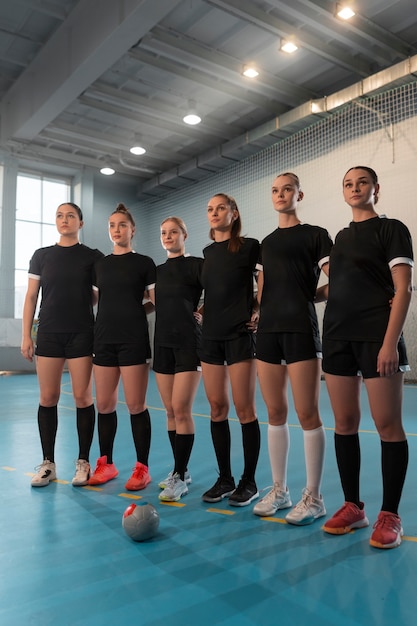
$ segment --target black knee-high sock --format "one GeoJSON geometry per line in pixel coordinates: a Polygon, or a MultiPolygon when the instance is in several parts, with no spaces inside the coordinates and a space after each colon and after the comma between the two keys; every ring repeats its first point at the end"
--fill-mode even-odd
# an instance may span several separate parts
{"type": "Polygon", "coordinates": [[[94,433],[95,419],[95,408],[93,404],[89,406],[81,408],[77,407],[76,412],[77,427],[79,446],[79,453],[78,458],[89,461],[89,455],[94,433]]]}
{"type": "Polygon", "coordinates": [[[381,441],[381,458],[383,485],[383,501],[381,510],[391,512],[397,514],[408,465],[408,442],[405,440],[398,442],[387,442],[381,441]]]}
{"type": "Polygon", "coordinates": [[[179,473],[181,480],[184,480],[184,476],[191,454],[194,442],[194,434],[177,434],[175,440],[175,462],[174,473],[179,473]]]}
{"type": "Polygon", "coordinates": [[[230,454],[231,446],[231,440],[229,424],[228,420],[217,422],[211,420],[211,432],[213,444],[219,468],[219,473],[222,478],[232,478],[231,468],[230,454]]]}
{"type": "Polygon", "coordinates": [[[259,456],[260,448],[260,431],[258,419],[257,419],[251,422],[241,425],[242,431],[242,438],[244,457],[244,467],[243,476],[247,479],[253,481],[255,480],[255,474],[259,456]]]}
{"type": "Polygon", "coordinates": [[[137,461],[147,466],[148,466],[148,461],[151,439],[151,422],[149,413],[146,408],[144,411],[138,414],[131,414],[131,427],[136,453],[137,461]]]}
{"type": "Polygon", "coordinates": [[[175,446],[176,430],[168,430],[168,436],[169,440],[172,450],[174,458],[175,458],[175,446]]]}
{"type": "Polygon", "coordinates": [[[38,424],[43,455],[44,460],[48,460],[54,463],[54,453],[56,436],[58,423],[57,412],[57,406],[45,407],[39,404],[38,411],[38,424]]]}
{"type": "Polygon", "coordinates": [[[336,433],[334,438],[336,457],[342,488],[344,493],[345,501],[354,503],[360,507],[359,483],[360,473],[361,458],[359,438],[359,434],[349,435],[340,435],[336,433]]]}
{"type": "Polygon", "coordinates": [[[98,413],[98,430],[100,453],[101,456],[107,456],[107,463],[109,464],[113,463],[113,448],[117,427],[117,415],[116,410],[108,414],[98,413]]]}

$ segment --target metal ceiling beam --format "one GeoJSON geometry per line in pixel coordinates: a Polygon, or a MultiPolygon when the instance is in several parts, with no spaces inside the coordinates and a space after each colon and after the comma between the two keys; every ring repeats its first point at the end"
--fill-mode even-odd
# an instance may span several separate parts
{"type": "Polygon", "coordinates": [[[161,55],[157,56],[140,48],[136,48],[129,51],[129,55],[134,59],[143,63],[147,64],[188,80],[198,85],[202,85],[209,88],[237,99],[250,104],[267,112],[274,114],[278,112],[282,112],[288,108],[283,106],[272,99],[257,94],[231,84],[221,79],[215,79],[208,74],[175,62],[166,57],[161,55]]]}
{"type": "MultiPolygon", "coordinates": [[[[348,38],[350,32],[357,34],[368,42],[368,53],[369,51],[369,42],[373,43],[389,51],[397,53],[401,58],[406,58],[417,52],[416,48],[410,45],[393,33],[379,26],[367,18],[356,13],[354,17],[347,21],[343,21],[340,25],[346,33],[348,38]]],[[[329,11],[329,4],[328,0],[299,0],[303,5],[311,7],[325,17],[331,15],[329,11]]],[[[334,37],[339,38],[340,36],[339,32],[335,30],[334,37]]],[[[335,21],[340,22],[339,18],[335,18],[335,21]]],[[[332,5],[336,6],[336,2],[332,5]]]]}
{"type": "Polygon", "coordinates": [[[58,28],[27,69],[13,85],[4,99],[1,108],[1,139],[3,143],[10,137],[32,139],[65,109],[68,105],[157,23],[173,10],[182,0],[108,0],[80,0],[63,24],[58,28]]]}
{"type": "MultiPolygon", "coordinates": [[[[201,66],[201,61],[205,62],[214,74],[218,75],[221,67],[222,78],[240,87],[242,83],[242,72],[244,61],[240,59],[236,59],[226,54],[213,49],[209,49],[186,35],[157,26],[140,41],[140,48],[150,47],[157,52],[155,45],[159,42],[169,47],[174,51],[180,51],[187,54],[187,60],[189,64],[197,69],[201,66]]],[[[247,89],[256,93],[262,92],[266,95],[272,92],[279,93],[280,97],[286,96],[297,104],[318,96],[314,92],[284,79],[262,72],[253,85],[247,84],[247,89]]]]}
{"type": "Polygon", "coordinates": [[[330,44],[328,44],[319,37],[308,33],[304,30],[295,28],[293,25],[266,12],[248,0],[204,0],[209,4],[225,11],[250,23],[254,23],[269,32],[281,37],[287,37],[294,36],[303,48],[307,49],[317,55],[326,60],[360,76],[364,77],[370,74],[372,70],[370,64],[348,53],[344,53],[338,48],[330,44]]]}
{"type": "MultiPolygon", "coordinates": [[[[178,125],[183,132],[184,125],[182,118],[186,111],[187,103],[184,103],[184,107],[182,111],[174,108],[155,99],[150,99],[124,90],[122,91],[99,82],[96,82],[92,87],[85,92],[85,97],[98,97],[102,100],[106,100],[112,102],[123,109],[130,109],[135,112],[142,111],[151,116],[164,119],[178,125]]],[[[203,132],[213,134],[223,138],[234,134],[233,130],[236,130],[237,125],[218,123],[205,119],[203,132]]]]}

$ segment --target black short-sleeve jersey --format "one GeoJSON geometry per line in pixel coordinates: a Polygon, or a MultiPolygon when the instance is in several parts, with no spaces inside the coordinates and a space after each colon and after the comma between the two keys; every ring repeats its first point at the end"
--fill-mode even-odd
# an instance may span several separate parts
{"type": "Polygon", "coordinates": [[[229,241],[215,242],[203,249],[204,261],[202,276],[204,292],[203,338],[214,340],[234,339],[244,332],[248,332],[246,325],[251,316],[253,301],[254,276],[260,245],[257,240],[250,238],[243,238],[243,242],[238,252],[229,252],[228,247],[229,241]]]}
{"type": "Polygon", "coordinates": [[[181,256],[167,259],[165,263],[157,267],[156,272],[155,300],[156,306],[155,339],[155,345],[174,348],[185,347],[197,347],[197,342],[201,332],[201,328],[194,317],[194,312],[197,308],[202,291],[201,276],[203,259],[191,256],[181,256]]]}
{"type": "Polygon", "coordinates": [[[133,341],[141,341],[148,338],[148,328],[147,319],[143,304],[144,291],[154,287],[156,276],[156,268],[152,258],[133,252],[119,255],[108,255],[97,262],[95,266],[95,283],[99,293],[98,308],[95,326],[95,340],[104,343],[127,343],[133,341]]]}
{"type": "Polygon", "coordinates": [[[93,326],[92,288],[93,284],[93,267],[95,262],[104,255],[98,250],[90,248],[80,243],[70,246],[61,246],[57,244],[36,250],[30,261],[29,270],[29,277],[40,281],[41,295],[41,303],[39,315],[39,332],[61,332],[70,333],[87,332],[91,330],[93,326]]]}
{"type": "Polygon", "coordinates": [[[314,299],[321,268],[329,259],[332,241],[327,231],[320,227],[307,224],[299,224],[289,228],[278,228],[262,241],[258,269],[263,271],[263,285],[258,333],[281,332],[294,332],[319,334],[314,299]]]}
{"type": "Polygon", "coordinates": [[[400,221],[379,216],[360,222],[351,222],[349,226],[338,233],[330,257],[329,294],[324,319],[323,336],[332,339],[358,341],[383,341],[390,314],[390,302],[395,292],[390,268],[400,263],[413,264],[413,253],[410,233],[405,225],[400,221]]]}

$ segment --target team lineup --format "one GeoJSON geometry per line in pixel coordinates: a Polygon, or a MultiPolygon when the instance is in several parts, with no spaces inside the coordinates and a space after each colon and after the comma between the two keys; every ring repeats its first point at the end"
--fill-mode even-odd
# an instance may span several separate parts
{"type": "Polygon", "coordinates": [[[354,166],[343,176],[343,199],[351,209],[353,221],[332,240],[325,228],[301,222],[296,210],[304,195],[296,173],[280,173],[272,183],[272,204],[278,218],[277,228],[261,241],[241,235],[242,223],[236,200],[224,192],[213,195],[206,204],[211,244],[204,249],[202,258],[186,255],[187,227],[180,217],[170,216],[161,223],[160,238],[168,260],[157,267],[151,258],[132,250],[136,226],[131,212],[120,203],[109,217],[108,228],[113,250],[107,257],[79,242],[84,217],[80,208],[71,202],[60,205],[56,213],[58,244],[36,250],[31,259],[23,316],[21,353],[24,358],[36,361],[39,390],[38,423],[43,460],[32,480],[32,487],[45,487],[56,478],[55,449],[61,381],[65,363],[69,370],[75,406],[79,447],[73,486],[102,485],[119,475],[113,453],[118,419],[116,411],[120,378],[130,418],[136,459],[132,459],[132,474],[124,485],[128,491],[143,490],[152,481],[148,461],[151,442],[151,419],[145,402],[151,360],[160,397],[166,412],[167,434],[172,451],[172,470],[158,482],[161,501],[176,502],[188,493],[192,480],[188,467],[194,443],[193,403],[201,378],[210,408],[210,432],[219,474],[201,497],[209,504],[226,500],[232,506],[253,506],[253,514],[266,517],[286,508],[285,520],[292,525],[307,525],[327,516],[321,485],[325,458],[325,434],[319,411],[320,380],[323,373],[334,416],[334,445],[342,492],[342,506],[322,523],[323,532],[339,535],[370,525],[360,495],[360,387],[364,384],[372,417],[381,442],[382,493],[380,510],[368,541],[372,547],[385,549],[399,546],[403,533],[399,507],[408,464],[408,445],[402,422],[402,390],[408,365],[403,329],[412,294],[413,249],[409,231],[403,223],[376,213],[380,188],[376,172],[367,166],[354,166]],[[290,443],[288,420],[288,385],[304,438],[305,486],[293,507],[287,471],[290,443]],[[260,500],[256,476],[261,440],[255,402],[257,380],[268,415],[267,442],[273,488],[260,500]],[[236,482],[231,465],[230,401],[241,426],[243,473],[236,482]],[[97,411],[99,454],[94,470],[89,464],[97,411]],[[30,336],[39,293],[41,301],[36,341],[30,336]],[[326,302],[321,338],[315,306],[317,302],[326,302]],[[147,315],[155,311],[155,328],[151,352],[147,315]],[[96,406],[91,392],[94,377],[96,406]],[[317,287],[323,272],[325,285],[317,287]]]}

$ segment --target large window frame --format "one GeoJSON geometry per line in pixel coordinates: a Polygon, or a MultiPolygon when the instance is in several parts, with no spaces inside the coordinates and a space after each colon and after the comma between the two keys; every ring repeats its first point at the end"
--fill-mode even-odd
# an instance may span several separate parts
{"type": "Polygon", "coordinates": [[[20,319],[23,311],[23,305],[27,287],[29,263],[34,251],[39,248],[55,244],[57,240],[57,234],[55,222],[56,209],[60,204],[71,200],[71,182],[69,178],[31,173],[20,171],[17,177],[16,201],[15,242],[15,298],[14,317],[20,319]]]}

